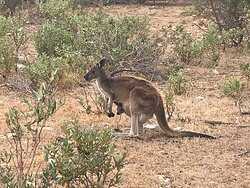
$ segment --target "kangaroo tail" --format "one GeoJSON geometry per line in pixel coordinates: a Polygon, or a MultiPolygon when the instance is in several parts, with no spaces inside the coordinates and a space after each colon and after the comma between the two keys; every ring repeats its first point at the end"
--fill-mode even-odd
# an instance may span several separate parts
{"type": "Polygon", "coordinates": [[[193,132],[189,131],[177,131],[173,130],[169,127],[166,119],[165,114],[162,98],[160,96],[159,99],[158,108],[156,110],[155,114],[159,125],[163,132],[167,135],[171,137],[202,137],[211,139],[215,139],[215,137],[211,136],[206,134],[193,132]]]}

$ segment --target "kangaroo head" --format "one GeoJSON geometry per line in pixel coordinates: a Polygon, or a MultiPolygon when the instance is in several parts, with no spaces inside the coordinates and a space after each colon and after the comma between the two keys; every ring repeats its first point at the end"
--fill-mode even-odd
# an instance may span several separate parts
{"type": "Polygon", "coordinates": [[[99,63],[98,63],[93,67],[91,69],[88,73],[84,76],[85,80],[89,81],[93,79],[98,78],[100,75],[101,77],[101,75],[103,71],[102,69],[105,64],[105,59],[101,59],[99,63]]]}

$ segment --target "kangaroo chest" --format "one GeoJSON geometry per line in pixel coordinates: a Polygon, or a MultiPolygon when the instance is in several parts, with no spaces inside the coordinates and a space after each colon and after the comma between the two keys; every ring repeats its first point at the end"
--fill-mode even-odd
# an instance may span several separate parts
{"type": "Polygon", "coordinates": [[[105,89],[104,84],[97,80],[96,79],[96,84],[98,89],[101,93],[103,96],[104,97],[109,97],[110,95],[105,89]]]}

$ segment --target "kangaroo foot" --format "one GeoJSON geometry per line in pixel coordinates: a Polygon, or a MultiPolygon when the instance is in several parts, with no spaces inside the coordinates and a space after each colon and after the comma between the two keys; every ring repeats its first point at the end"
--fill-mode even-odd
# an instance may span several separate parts
{"type": "Polygon", "coordinates": [[[133,137],[139,137],[139,136],[138,132],[136,135],[135,133],[130,131],[129,133],[129,137],[135,138],[133,137]]]}

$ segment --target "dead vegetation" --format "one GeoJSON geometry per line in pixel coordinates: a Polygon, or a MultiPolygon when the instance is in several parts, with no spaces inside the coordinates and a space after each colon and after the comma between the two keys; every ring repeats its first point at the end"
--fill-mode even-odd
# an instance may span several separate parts
{"type": "MultiPolygon", "coordinates": [[[[217,140],[210,140],[198,138],[168,138],[163,135],[159,128],[147,129],[144,137],[140,139],[120,138],[116,138],[115,141],[119,148],[127,150],[127,156],[125,162],[125,167],[122,171],[122,180],[117,186],[123,188],[178,187],[202,187],[206,188],[213,187],[249,187],[250,181],[250,177],[249,173],[250,167],[250,136],[250,115],[241,115],[232,101],[224,96],[221,90],[222,86],[229,77],[234,76],[240,76],[240,66],[241,62],[250,62],[249,52],[243,48],[238,49],[228,49],[216,65],[212,68],[206,68],[198,66],[188,65],[183,70],[183,74],[192,87],[183,95],[175,97],[174,102],[176,110],[170,122],[170,127],[182,127],[183,129],[194,130],[198,132],[204,132],[217,136],[217,140]]],[[[46,144],[60,135],[59,122],[72,118],[79,119],[80,125],[88,128],[93,125],[97,125],[105,127],[118,128],[129,127],[129,119],[125,115],[109,118],[104,115],[93,113],[87,114],[86,109],[79,105],[79,101],[87,93],[81,87],[58,92],[58,96],[65,96],[66,102],[52,119],[48,121],[44,134],[44,144],[46,144]]],[[[118,5],[103,8],[111,15],[119,14],[128,15],[146,14],[149,18],[150,22],[150,31],[153,33],[164,26],[183,24],[186,29],[194,35],[200,35],[201,32],[195,23],[198,21],[192,16],[182,16],[183,7],[168,6],[160,7],[156,6],[118,5]]],[[[19,92],[6,90],[6,87],[0,87],[0,93],[1,97],[0,104],[0,130],[1,150],[5,149],[7,145],[6,140],[3,135],[6,130],[5,125],[5,114],[10,106],[19,105],[19,101],[23,96],[19,92]]],[[[244,101],[244,110],[250,111],[250,104],[249,97],[246,97],[246,101],[244,101]]],[[[163,96],[163,85],[157,85],[163,96]]],[[[148,123],[150,125],[156,125],[155,118],[148,123]]],[[[97,97],[94,91],[90,90],[88,94],[97,97]]],[[[43,151],[39,150],[40,158],[43,151]]],[[[249,95],[249,89],[245,95],[249,95]]],[[[159,63],[159,68],[163,65],[159,63]]],[[[88,102],[93,103],[94,100],[88,102]]]]}

